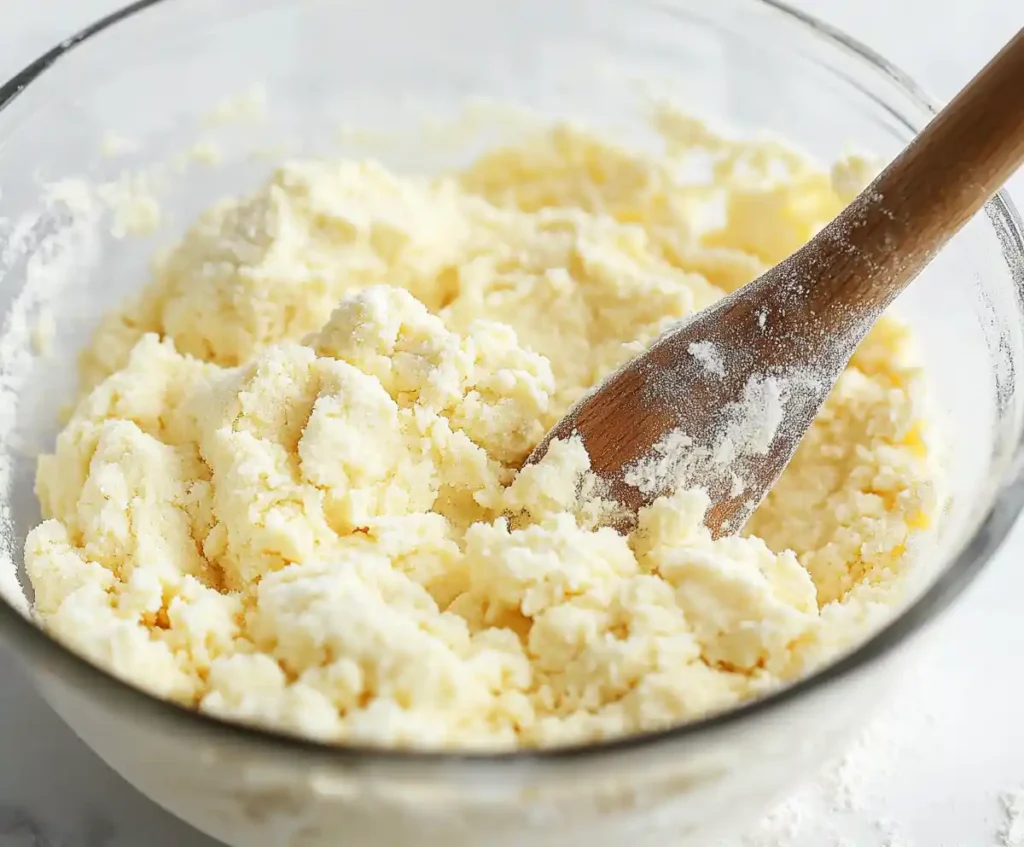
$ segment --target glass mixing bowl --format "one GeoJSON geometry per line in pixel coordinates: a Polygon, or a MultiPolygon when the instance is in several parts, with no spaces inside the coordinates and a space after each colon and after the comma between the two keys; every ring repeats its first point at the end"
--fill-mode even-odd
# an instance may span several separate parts
{"type": "MultiPolygon", "coordinates": [[[[350,152],[358,133],[339,134],[339,124],[390,131],[398,139],[381,154],[396,168],[440,167],[474,153],[467,145],[426,144],[416,121],[455,115],[465,98],[483,97],[525,105],[538,112],[643,133],[636,106],[639,84],[651,79],[693,114],[720,117],[738,131],[766,130],[792,139],[825,163],[853,146],[892,156],[930,117],[929,103],[913,84],[874,54],[831,29],[769,0],[526,0],[501,4],[464,0],[143,0],[64,42],[0,89],[0,305],[0,432],[3,497],[0,512],[0,634],[23,657],[48,701],[95,751],[148,796],[211,835],[235,845],[563,845],[708,845],[716,834],[745,826],[860,727],[909,653],[905,648],[972,580],[1003,540],[1024,500],[1018,465],[1022,424],[1024,250],[1019,219],[1001,195],[959,235],[897,305],[915,328],[931,371],[948,450],[952,499],[939,524],[927,582],[900,615],[840,660],[798,684],[741,708],[672,730],[574,749],[496,755],[441,755],[330,747],[217,721],[148,696],[73,655],[34,626],[17,579],[23,539],[39,516],[32,491],[35,450],[54,436],[60,405],[73,391],[71,356],[104,312],[145,280],[147,256],[213,199],[257,182],[278,146],[305,153],[350,152]],[[113,225],[91,226],[89,204],[72,182],[55,191],[40,186],[63,177],[85,177],[128,202],[115,207],[113,225]],[[163,194],[160,235],[119,240],[120,230],[153,221],[142,188],[163,194]],[[245,116],[247,101],[216,107],[261,81],[272,105],[265,117],[245,116]],[[174,159],[198,140],[215,138],[227,152],[221,168],[203,167],[209,146],[174,159]],[[107,139],[123,156],[102,156],[103,139],[111,129],[142,144],[136,150],[107,139]],[[169,163],[144,185],[119,173],[158,162],[169,163]],[[47,355],[32,356],[32,339],[45,341],[47,314],[57,328],[47,355]]],[[[474,143],[489,143],[484,121],[474,143]]]]}

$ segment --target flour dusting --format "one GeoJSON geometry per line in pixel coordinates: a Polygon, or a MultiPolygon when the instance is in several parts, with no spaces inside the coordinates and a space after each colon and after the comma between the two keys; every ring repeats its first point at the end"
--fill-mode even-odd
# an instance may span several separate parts
{"type": "Polygon", "coordinates": [[[718,376],[725,376],[725,368],[723,359],[717,348],[712,342],[705,341],[691,343],[688,347],[689,354],[702,364],[707,371],[712,374],[718,376]]]}
{"type": "Polygon", "coordinates": [[[1024,843],[1024,787],[1004,793],[1000,798],[1004,816],[1004,820],[999,832],[999,842],[1002,847],[1022,847],[1024,843]]]}
{"type": "Polygon", "coordinates": [[[624,481],[648,496],[679,487],[707,487],[708,482],[717,478],[727,478],[730,496],[740,496],[750,483],[741,477],[742,460],[768,455],[785,422],[787,407],[792,400],[820,390],[819,381],[803,369],[786,375],[756,374],[748,379],[740,400],[723,406],[720,421],[711,443],[701,443],[682,426],[669,431],[652,447],[650,455],[624,468],[624,481]]]}

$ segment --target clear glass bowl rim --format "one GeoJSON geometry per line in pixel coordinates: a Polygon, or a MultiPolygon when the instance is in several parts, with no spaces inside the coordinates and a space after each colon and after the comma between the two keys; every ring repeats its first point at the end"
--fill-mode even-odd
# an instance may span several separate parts
{"type": "MultiPolygon", "coordinates": [[[[1024,506],[1024,433],[1019,433],[1013,463],[1001,489],[971,539],[937,579],[898,616],[841,659],[776,692],[723,712],[675,727],[604,741],[550,748],[499,752],[423,751],[343,744],[326,744],[269,729],[225,721],[150,694],[113,675],[59,643],[8,604],[0,599],[0,638],[21,653],[86,690],[102,687],[104,699],[126,709],[141,710],[170,729],[212,736],[221,741],[262,745],[285,755],[305,757],[309,764],[363,766],[375,764],[419,768],[427,766],[471,768],[571,763],[577,765],[663,745],[677,745],[732,729],[784,708],[788,704],[874,664],[938,616],[965,590],[1006,539],[1024,506]]],[[[873,50],[834,27],[779,0],[739,0],[769,10],[835,49],[845,52],[897,86],[916,105],[934,114],[937,105],[912,79],[873,50]]],[[[44,73],[78,45],[147,10],[174,0],[137,0],[73,34],[39,57],[0,87],[0,113],[44,73]]],[[[1004,237],[1003,254],[1015,254],[1022,260],[1010,269],[1020,302],[1024,302],[1024,226],[1009,196],[1002,190],[985,207],[986,216],[1004,237]]]]}

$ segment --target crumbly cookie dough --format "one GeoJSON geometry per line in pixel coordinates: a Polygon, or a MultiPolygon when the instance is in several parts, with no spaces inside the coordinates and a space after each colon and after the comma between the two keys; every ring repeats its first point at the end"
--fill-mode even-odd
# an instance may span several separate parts
{"type": "Polygon", "coordinates": [[[25,543],[37,614],[50,632],[104,667],[153,693],[211,713],[331,741],[424,747],[505,749],[586,741],[671,725],[732,706],[799,677],[850,645],[888,611],[910,562],[907,551],[934,511],[936,472],[926,440],[918,369],[902,325],[886,317],[865,341],[778,485],[740,536],[713,541],[701,523],[708,501],[700,491],[681,491],[646,510],[630,538],[593,525],[585,452],[577,440],[555,444],[544,461],[517,474],[514,468],[574,400],[675,321],[715,301],[790,252],[840,209],[861,181],[857,159],[826,175],[778,144],[726,142],[679,115],[666,115],[662,153],[640,155],[565,125],[486,156],[461,173],[431,179],[398,176],[371,162],[291,162],[253,194],[211,208],[160,262],[154,279],[138,298],[103,323],[82,362],[84,392],[53,453],[39,461],[37,489],[45,519],[25,543]],[[695,156],[711,163],[710,178],[686,176],[695,156]]]}

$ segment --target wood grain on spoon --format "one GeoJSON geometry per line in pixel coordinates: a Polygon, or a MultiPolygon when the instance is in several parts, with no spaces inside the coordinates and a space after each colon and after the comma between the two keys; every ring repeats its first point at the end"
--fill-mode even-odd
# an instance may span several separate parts
{"type": "Polygon", "coordinates": [[[527,461],[539,461],[553,438],[580,437],[591,458],[592,470],[623,510],[612,522],[622,530],[631,528],[638,510],[678,486],[705,488],[713,503],[704,521],[716,537],[739,529],[781,473],[860,341],[885,309],[1024,161],[1024,34],[1024,29],[930,122],[917,138],[834,220],[801,249],[751,283],[666,333],[645,353],[627,364],[576,405],[536,448],[527,461]],[[693,353],[711,344],[725,367],[708,369],[706,359],[693,353]]]}

